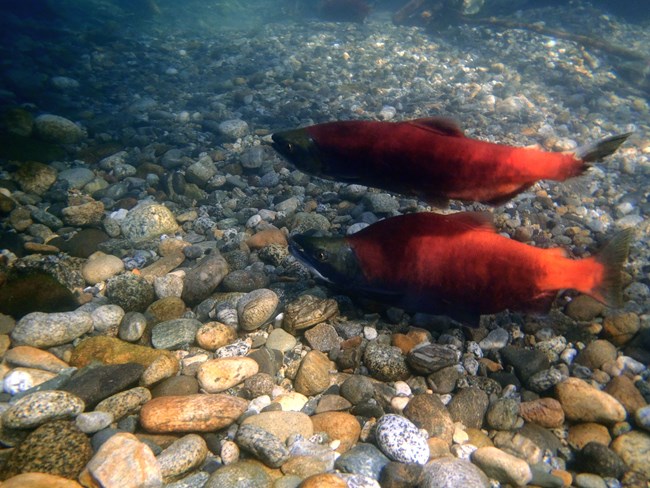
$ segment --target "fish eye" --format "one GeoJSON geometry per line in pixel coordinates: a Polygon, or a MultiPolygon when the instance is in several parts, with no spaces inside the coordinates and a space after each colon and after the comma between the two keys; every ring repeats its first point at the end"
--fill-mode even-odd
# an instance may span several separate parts
{"type": "Polygon", "coordinates": [[[329,256],[328,252],[324,250],[317,250],[314,255],[317,260],[321,262],[324,262],[328,260],[329,256]]]}
{"type": "Polygon", "coordinates": [[[286,142],[286,150],[291,153],[294,151],[294,146],[293,144],[288,142],[287,144],[286,142]]]}

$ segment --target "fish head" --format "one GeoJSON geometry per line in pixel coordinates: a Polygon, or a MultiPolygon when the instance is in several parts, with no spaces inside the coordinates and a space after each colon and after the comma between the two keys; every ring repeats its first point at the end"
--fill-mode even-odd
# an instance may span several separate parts
{"type": "Polygon", "coordinates": [[[308,268],[318,277],[331,284],[344,287],[355,283],[362,276],[357,258],[350,244],[342,237],[328,237],[319,235],[313,231],[302,234],[296,234],[290,238],[289,249],[292,255],[299,261],[308,268]]]}
{"type": "Polygon", "coordinates": [[[323,161],[319,153],[318,147],[309,133],[305,128],[297,129],[279,132],[272,134],[273,148],[280,154],[300,170],[313,175],[321,175],[323,172],[323,161]]]}

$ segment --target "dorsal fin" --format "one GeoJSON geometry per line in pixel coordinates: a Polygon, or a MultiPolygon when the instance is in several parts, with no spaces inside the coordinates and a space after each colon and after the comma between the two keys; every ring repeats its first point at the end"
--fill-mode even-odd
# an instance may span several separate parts
{"type": "Polygon", "coordinates": [[[428,117],[426,118],[420,118],[409,121],[409,123],[424,129],[434,131],[443,135],[458,137],[464,137],[464,133],[456,121],[450,118],[444,117],[428,117]]]}
{"type": "Polygon", "coordinates": [[[496,232],[493,220],[493,215],[488,212],[460,212],[458,213],[445,215],[457,224],[465,226],[469,229],[474,230],[483,230],[492,232],[496,232]]]}

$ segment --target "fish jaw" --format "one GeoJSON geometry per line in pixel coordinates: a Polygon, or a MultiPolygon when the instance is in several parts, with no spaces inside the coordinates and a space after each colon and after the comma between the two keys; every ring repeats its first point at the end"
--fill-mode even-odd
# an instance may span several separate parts
{"type": "Polygon", "coordinates": [[[289,249],[292,255],[315,275],[330,284],[342,287],[359,280],[361,274],[358,262],[353,250],[343,237],[322,237],[305,233],[292,236],[289,242],[289,249]]]}
{"type": "Polygon", "coordinates": [[[272,134],[272,147],[281,155],[300,170],[313,175],[320,176],[323,174],[323,162],[321,158],[315,142],[309,133],[306,128],[297,129],[279,132],[272,134]]]}

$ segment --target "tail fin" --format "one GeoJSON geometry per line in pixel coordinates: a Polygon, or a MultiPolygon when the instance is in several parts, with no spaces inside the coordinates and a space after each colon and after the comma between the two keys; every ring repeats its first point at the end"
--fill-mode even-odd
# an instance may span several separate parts
{"type": "Polygon", "coordinates": [[[632,133],[628,133],[616,135],[605,138],[593,144],[591,144],[578,148],[575,153],[576,157],[585,163],[594,162],[599,160],[614,153],[632,133]]]}
{"type": "Polygon", "coordinates": [[[595,297],[601,299],[607,306],[614,307],[620,307],[622,304],[622,282],[621,275],[622,267],[627,259],[630,243],[634,234],[634,228],[629,228],[617,233],[595,258],[597,262],[601,263],[604,267],[604,276],[602,282],[593,290],[595,297]]]}

